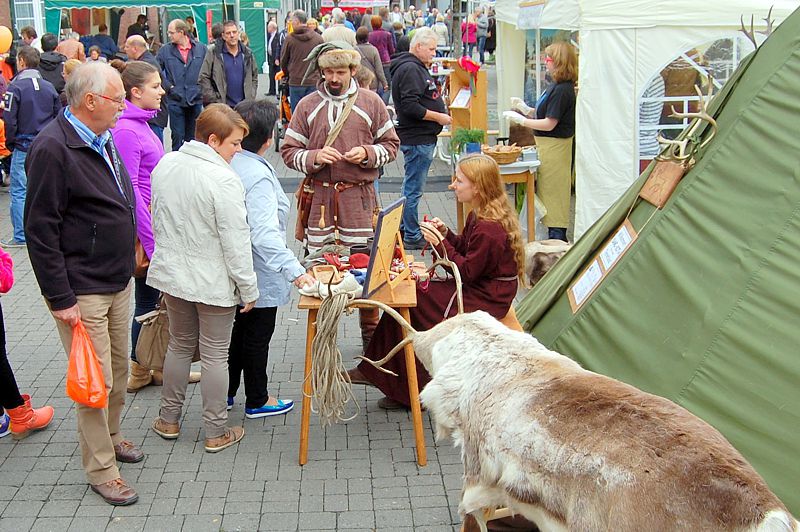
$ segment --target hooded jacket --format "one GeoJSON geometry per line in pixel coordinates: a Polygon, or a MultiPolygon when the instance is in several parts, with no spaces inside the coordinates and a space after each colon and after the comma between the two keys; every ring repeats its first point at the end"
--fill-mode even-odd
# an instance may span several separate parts
{"type": "Polygon", "coordinates": [[[146,110],[133,105],[130,101],[126,101],[126,107],[116,125],[111,131],[115,143],[130,177],[136,202],[137,235],[148,257],[152,257],[154,249],[154,243],[150,210],[151,200],[151,173],[164,154],[164,146],[147,123],[159,110],[146,110]]]}
{"type": "Polygon", "coordinates": [[[319,79],[319,75],[316,71],[303,82],[302,80],[308,66],[305,59],[314,47],[323,42],[322,36],[305,26],[301,26],[292,33],[287,36],[282,51],[280,63],[281,68],[288,76],[288,84],[291,86],[316,86],[319,79]]]}
{"type": "Polygon", "coordinates": [[[160,112],[148,122],[151,125],[165,129],[168,123],[167,94],[169,92],[170,86],[169,82],[165,79],[159,63],[155,56],[147,49],[137,60],[146,62],[154,66],[158,69],[162,79],[161,85],[165,92],[162,98],[161,103],[160,112]]]}
{"type": "Polygon", "coordinates": [[[62,75],[64,63],[67,59],[63,54],[53,51],[41,53],[38,69],[44,79],[50,82],[59,94],[63,92],[66,83],[62,75]]]}
{"type": "Polygon", "coordinates": [[[446,108],[436,85],[426,66],[415,56],[407,51],[396,56],[393,60],[390,67],[392,96],[397,114],[398,121],[397,132],[402,145],[413,145],[434,144],[437,140],[437,135],[442,131],[442,126],[436,122],[424,119],[426,112],[430,110],[446,114],[446,108]]]}
{"type": "MultiPolygon", "coordinates": [[[[204,105],[215,103],[226,103],[227,91],[228,84],[225,69],[223,54],[226,42],[219,40],[209,46],[200,71],[199,80],[204,105]]],[[[255,99],[257,95],[258,77],[258,71],[253,54],[250,48],[240,43],[239,53],[243,54],[244,64],[244,93],[245,99],[255,99]]]]}
{"type": "Polygon", "coordinates": [[[172,43],[163,46],[158,50],[157,59],[163,72],[162,76],[168,83],[170,88],[166,95],[169,101],[183,107],[187,107],[202,103],[200,87],[198,83],[200,71],[207,49],[206,45],[190,37],[191,47],[186,64],[183,60],[176,44],[172,43]]]}

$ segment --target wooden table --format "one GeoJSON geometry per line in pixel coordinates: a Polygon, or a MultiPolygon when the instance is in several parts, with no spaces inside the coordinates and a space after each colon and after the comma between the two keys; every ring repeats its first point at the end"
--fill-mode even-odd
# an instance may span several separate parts
{"type": "MultiPolygon", "coordinates": [[[[299,464],[304,466],[307,462],[311,407],[311,381],[310,376],[312,365],[312,345],[316,332],[316,319],[322,300],[306,296],[301,296],[298,306],[300,310],[308,310],[304,376],[303,389],[299,457],[299,464]]],[[[407,380],[416,445],[417,463],[421,466],[425,466],[427,462],[416,368],[413,346],[409,343],[405,346],[404,351],[407,374],[407,380]]],[[[416,306],[416,284],[414,280],[409,278],[400,283],[395,289],[392,297],[388,285],[384,285],[370,299],[382,302],[397,310],[407,322],[411,322],[409,309],[416,306]]],[[[402,329],[404,339],[406,330],[402,329]]],[[[362,305],[357,307],[373,308],[362,305]]]]}
{"type": "MultiPolygon", "coordinates": [[[[540,165],[540,161],[518,161],[510,164],[500,165],[501,180],[506,184],[514,184],[516,189],[517,184],[525,183],[527,186],[526,192],[527,214],[527,230],[529,243],[535,239],[535,175],[536,171],[540,165]]],[[[463,229],[466,217],[471,210],[471,206],[468,202],[463,204],[456,200],[457,222],[458,230],[459,234],[463,229]]]]}

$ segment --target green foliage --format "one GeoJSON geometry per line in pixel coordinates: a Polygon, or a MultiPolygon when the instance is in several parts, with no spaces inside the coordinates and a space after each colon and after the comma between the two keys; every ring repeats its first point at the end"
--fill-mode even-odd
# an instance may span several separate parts
{"type": "Polygon", "coordinates": [[[450,145],[451,151],[454,155],[459,154],[463,151],[467,143],[475,143],[484,144],[486,133],[483,129],[469,129],[461,128],[456,130],[452,133],[450,145]]]}

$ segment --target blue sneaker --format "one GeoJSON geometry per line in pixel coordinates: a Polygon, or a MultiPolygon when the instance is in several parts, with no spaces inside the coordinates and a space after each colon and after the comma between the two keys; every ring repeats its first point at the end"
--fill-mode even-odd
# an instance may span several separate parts
{"type": "Polygon", "coordinates": [[[277,405],[264,405],[258,408],[246,408],[245,411],[246,417],[251,419],[285,414],[293,408],[293,400],[279,400],[277,405]]]}
{"type": "Polygon", "coordinates": [[[0,437],[4,437],[10,433],[10,417],[6,413],[2,413],[4,414],[0,418],[0,437]]]}
{"type": "Polygon", "coordinates": [[[226,410],[230,411],[233,408],[234,404],[234,397],[227,397],[227,405],[226,410]]]}

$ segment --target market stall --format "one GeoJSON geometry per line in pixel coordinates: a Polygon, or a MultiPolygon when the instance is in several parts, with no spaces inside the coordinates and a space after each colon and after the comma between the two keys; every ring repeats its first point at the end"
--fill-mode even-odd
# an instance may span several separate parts
{"type": "Polygon", "coordinates": [[[520,2],[516,0],[497,0],[498,37],[498,111],[508,109],[508,97],[523,95],[526,40],[525,30],[561,29],[579,32],[579,94],[576,111],[576,178],[575,237],[579,238],[613,203],[639,175],[638,132],[640,97],[654,75],[687,50],[715,39],[737,37],[741,16],[749,22],[752,14],[756,31],[766,29],[765,19],[771,7],[775,27],[800,5],[797,0],[716,0],[698,3],[687,0],[656,4],[643,0],[532,0],[520,2]]]}

